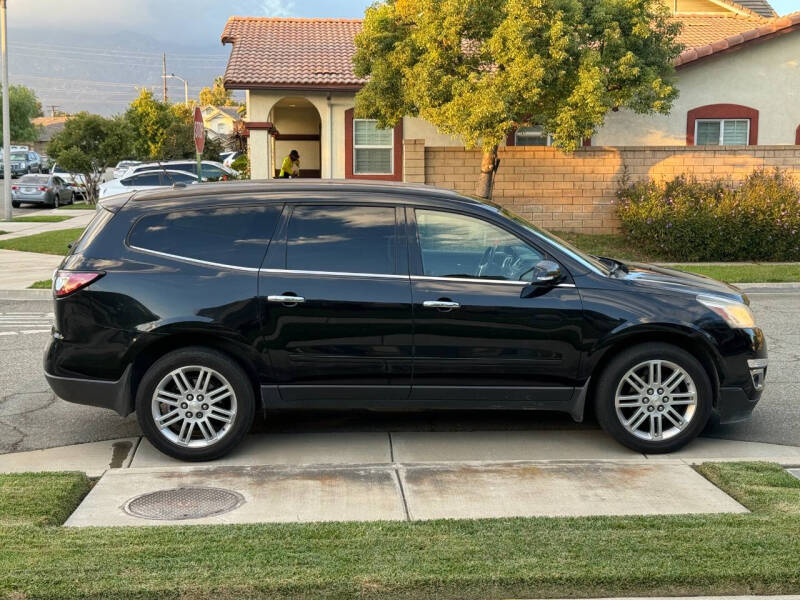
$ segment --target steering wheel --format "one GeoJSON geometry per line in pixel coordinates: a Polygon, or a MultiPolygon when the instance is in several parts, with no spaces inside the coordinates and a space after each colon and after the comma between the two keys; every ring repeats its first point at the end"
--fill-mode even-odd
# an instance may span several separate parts
{"type": "Polygon", "coordinates": [[[485,273],[487,267],[492,263],[497,250],[497,245],[491,246],[486,249],[479,265],[477,275],[479,277],[483,277],[485,273]]]}

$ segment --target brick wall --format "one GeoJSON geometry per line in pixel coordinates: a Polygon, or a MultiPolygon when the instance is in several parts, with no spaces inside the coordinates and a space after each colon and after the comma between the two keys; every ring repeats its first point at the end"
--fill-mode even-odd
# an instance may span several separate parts
{"type": "MultiPolygon", "coordinates": [[[[757,168],[779,167],[800,175],[800,146],[754,146],[745,148],[655,147],[597,147],[583,148],[572,154],[566,154],[552,148],[526,147],[501,148],[499,156],[501,161],[494,188],[493,199],[518,214],[548,229],[592,233],[610,233],[619,229],[613,204],[619,183],[625,175],[632,181],[650,178],[657,180],[670,179],[682,174],[693,175],[701,180],[718,179],[738,181],[757,168]]],[[[479,172],[480,152],[453,147],[426,147],[424,151],[424,181],[428,184],[456,190],[463,193],[473,193],[479,172]]],[[[415,176],[420,166],[419,140],[406,140],[406,158],[414,161],[415,176]]]]}

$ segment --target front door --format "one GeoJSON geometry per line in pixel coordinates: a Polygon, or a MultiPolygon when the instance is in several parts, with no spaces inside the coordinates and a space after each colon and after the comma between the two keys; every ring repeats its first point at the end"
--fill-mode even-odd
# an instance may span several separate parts
{"type": "Polygon", "coordinates": [[[423,403],[439,401],[446,407],[468,407],[473,403],[480,407],[558,408],[557,403],[569,403],[575,388],[579,364],[583,305],[568,273],[561,284],[532,293],[530,284],[535,266],[540,260],[552,258],[537,248],[496,224],[477,216],[437,210],[409,208],[415,353],[412,401],[423,403]]]}
{"type": "Polygon", "coordinates": [[[290,406],[343,408],[383,402],[388,407],[407,399],[410,391],[412,359],[412,330],[410,285],[404,229],[403,212],[388,204],[320,203],[287,204],[288,214],[261,270],[259,292],[262,302],[263,350],[269,357],[278,393],[272,400],[290,406]]]}

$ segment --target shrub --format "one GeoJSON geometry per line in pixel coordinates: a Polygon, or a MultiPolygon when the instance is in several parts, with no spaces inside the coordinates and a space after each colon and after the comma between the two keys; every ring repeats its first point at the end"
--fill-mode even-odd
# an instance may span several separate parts
{"type": "Polygon", "coordinates": [[[249,158],[247,154],[243,154],[238,157],[232,162],[231,167],[232,168],[240,173],[240,179],[250,179],[250,167],[249,158]]]}
{"type": "Polygon", "coordinates": [[[780,170],[770,171],[757,170],[738,186],[720,181],[700,182],[682,176],[664,184],[650,181],[626,185],[619,190],[617,213],[622,223],[622,227],[629,240],[643,249],[671,260],[698,261],[800,261],[800,188],[791,176],[780,170]]]}

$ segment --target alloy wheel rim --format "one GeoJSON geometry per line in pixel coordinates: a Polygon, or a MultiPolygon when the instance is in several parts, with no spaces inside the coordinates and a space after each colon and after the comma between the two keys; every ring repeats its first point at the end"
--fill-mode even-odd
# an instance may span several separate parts
{"type": "Polygon", "coordinates": [[[697,390],[693,380],[687,371],[675,363],[663,360],[649,360],[638,364],[626,372],[618,384],[615,396],[615,408],[618,419],[627,431],[638,438],[649,441],[664,441],[675,437],[685,430],[693,420],[697,409],[697,390]]]}
{"type": "Polygon", "coordinates": [[[222,374],[211,368],[198,365],[192,365],[176,369],[165,375],[156,387],[151,400],[151,410],[156,428],[167,440],[179,446],[191,448],[204,448],[214,445],[227,435],[234,423],[237,411],[237,399],[232,387],[222,374]]]}

